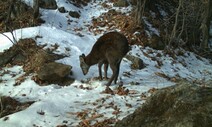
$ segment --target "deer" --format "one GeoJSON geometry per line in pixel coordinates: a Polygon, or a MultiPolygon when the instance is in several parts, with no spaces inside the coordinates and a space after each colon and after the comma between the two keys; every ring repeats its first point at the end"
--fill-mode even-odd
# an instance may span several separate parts
{"type": "Polygon", "coordinates": [[[118,32],[108,32],[100,37],[95,43],[92,48],[90,52],[86,57],[84,53],[83,54],[79,56],[80,64],[80,66],[84,75],[86,75],[88,72],[90,67],[96,64],[98,64],[99,78],[101,80],[103,80],[102,75],[102,66],[104,63],[104,77],[105,79],[109,79],[108,83],[105,85],[110,86],[113,81],[116,85],[118,77],[120,68],[120,64],[122,60],[122,58],[126,55],[130,48],[129,47],[128,41],[126,37],[122,34],[118,32]],[[112,75],[110,79],[107,76],[108,65],[109,65],[112,71],[112,75]]]}

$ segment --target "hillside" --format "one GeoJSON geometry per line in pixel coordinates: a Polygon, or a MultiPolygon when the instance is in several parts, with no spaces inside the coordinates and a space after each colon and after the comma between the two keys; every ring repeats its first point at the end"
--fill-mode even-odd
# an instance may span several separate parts
{"type": "MultiPolygon", "coordinates": [[[[200,85],[212,79],[212,65],[211,60],[202,57],[192,52],[180,48],[175,50],[171,53],[164,52],[163,50],[157,50],[139,43],[141,36],[137,37],[137,34],[141,31],[131,31],[133,24],[131,13],[133,8],[131,4],[126,7],[114,7],[113,0],[91,1],[87,0],[78,2],[74,0],[56,0],[57,9],[48,9],[40,8],[40,16],[39,20],[36,24],[30,25],[25,18],[21,20],[24,25],[18,28],[14,27],[13,33],[14,39],[11,32],[1,32],[0,37],[0,74],[0,93],[1,101],[0,126],[5,127],[73,127],[77,126],[82,127],[103,127],[114,126],[115,123],[132,113],[143,104],[150,95],[160,89],[174,85],[183,79],[200,85]],[[127,38],[131,46],[131,50],[126,54],[130,57],[124,57],[121,63],[118,84],[112,84],[109,88],[105,86],[106,80],[102,81],[98,80],[98,66],[96,65],[91,67],[87,75],[83,75],[80,67],[79,56],[83,53],[87,55],[98,38],[109,31],[117,31],[124,34],[127,38]],[[71,74],[65,69],[68,74],[68,82],[64,81],[53,82],[49,81],[43,81],[38,78],[38,72],[45,69],[44,65],[50,58],[53,53],[53,57],[50,61],[56,62],[67,66],[71,70],[71,74]],[[9,53],[13,54],[9,60],[4,55],[9,53]],[[138,59],[138,63],[131,59],[138,59]],[[129,28],[125,23],[129,23],[129,28]],[[47,54],[48,57],[42,57],[47,54]]],[[[24,3],[30,7],[34,6],[31,0],[24,0],[24,3]]],[[[157,32],[157,28],[149,27],[149,30],[157,32]]],[[[109,72],[108,76],[112,76],[112,72],[109,67],[109,72]]],[[[47,71],[50,72],[58,68],[54,68],[47,71]]]]}

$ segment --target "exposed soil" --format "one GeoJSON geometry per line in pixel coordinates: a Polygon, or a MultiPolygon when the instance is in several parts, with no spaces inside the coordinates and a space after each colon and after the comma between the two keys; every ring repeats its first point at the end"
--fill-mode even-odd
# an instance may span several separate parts
{"type": "MultiPolygon", "coordinates": [[[[2,53],[0,55],[0,65],[1,67],[8,66],[6,67],[11,66],[18,65],[23,66],[23,68],[26,73],[24,76],[17,79],[17,83],[14,85],[18,85],[25,80],[25,76],[31,73],[36,73],[42,69],[40,68],[46,64],[65,57],[64,55],[60,55],[52,53],[52,52],[58,48],[56,45],[51,48],[51,50],[45,50],[44,51],[43,46],[38,46],[34,40],[32,39],[22,39],[19,41],[10,48],[2,53]]],[[[41,85],[47,84],[50,82],[41,80],[35,76],[32,79],[36,82],[41,85]]],[[[66,83],[65,84],[71,83],[69,79],[63,79],[60,84],[66,83]]],[[[73,81],[73,80],[74,79],[70,80],[73,81]]]]}
{"type": "MultiPolygon", "coordinates": [[[[136,24],[134,19],[130,13],[130,15],[126,15],[126,14],[121,12],[117,12],[116,10],[111,9],[111,10],[103,14],[99,17],[98,18],[94,18],[92,22],[93,22],[92,26],[89,27],[89,30],[96,34],[99,34],[100,32],[104,32],[106,28],[106,31],[112,31],[115,29],[120,29],[122,34],[123,33],[126,36],[128,40],[131,45],[135,44],[144,46],[147,42],[148,40],[147,36],[142,28],[142,26],[138,26],[134,25],[136,24]],[[136,31],[136,35],[135,33],[136,31]]],[[[110,6],[105,3],[101,5],[107,8],[111,8],[110,6]]]]}
{"type": "MultiPolygon", "coordinates": [[[[18,101],[10,97],[6,97],[4,96],[0,98],[0,107],[1,111],[0,114],[0,118],[1,118],[10,114],[12,114],[16,112],[18,112],[27,108],[32,104],[35,102],[29,102],[21,103],[18,101]]],[[[5,117],[4,119],[5,121],[9,119],[9,117],[5,117]]]]}
{"type": "Polygon", "coordinates": [[[0,53],[0,66],[19,65],[23,65],[24,67],[23,66],[24,71],[28,73],[32,72],[36,72],[39,68],[39,67],[45,63],[54,61],[55,60],[62,58],[63,58],[66,56],[58,55],[51,52],[57,48],[58,47],[54,47],[56,48],[50,51],[42,49],[44,47],[40,46],[37,46],[36,42],[32,39],[21,39],[10,48],[2,53],[1,55],[0,53]]]}

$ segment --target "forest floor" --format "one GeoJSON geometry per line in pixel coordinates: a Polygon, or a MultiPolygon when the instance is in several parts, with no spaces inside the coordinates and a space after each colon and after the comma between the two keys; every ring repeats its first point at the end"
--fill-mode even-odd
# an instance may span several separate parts
{"type": "MultiPolygon", "coordinates": [[[[4,67],[0,67],[0,91],[1,101],[0,126],[11,127],[26,127],[31,126],[38,127],[71,127],[75,126],[86,127],[104,127],[112,126],[118,121],[130,114],[143,104],[150,95],[159,89],[173,85],[181,79],[185,79],[191,82],[194,82],[200,85],[212,79],[212,65],[211,61],[191,52],[182,49],[178,49],[169,54],[166,53],[161,50],[156,50],[149,47],[144,47],[142,42],[148,39],[145,35],[145,31],[141,31],[134,24],[133,18],[130,14],[132,7],[113,7],[113,3],[104,0],[89,3],[85,6],[79,5],[77,6],[72,3],[63,1],[57,1],[58,7],[64,7],[68,11],[74,11],[80,14],[80,18],[73,18],[67,13],[62,13],[57,10],[41,9],[41,19],[46,22],[33,27],[31,25],[18,29],[14,27],[14,36],[17,41],[30,38],[34,40],[39,48],[57,54],[67,56],[55,61],[57,62],[72,66],[72,74],[68,76],[75,80],[66,86],[51,83],[43,85],[39,84],[36,79],[36,71],[31,73],[24,71],[27,66],[26,62],[21,63],[13,62],[7,63],[4,67]],[[112,84],[109,89],[104,85],[107,81],[101,81],[97,80],[98,75],[97,66],[92,66],[88,74],[84,76],[81,71],[79,64],[79,56],[83,53],[88,54],[96,40],[103,34],[110,31],[118,31],[124,34],[128,39],[132,49],[128,54],[140,58],[146,67],[142,69],[136,69],[132,68],[132,62],[125,58],[122,60],[118,82],[118,85],[112,84]]],[[[0,35],[0,55],[4,54],[6,50],[12,47],[15,42],[11,43],[5,36],[0,35]]],[[[4,34],[13,40],[10,32],[4,32],[4,34]]],[[[31,1],[25,0],[25,3],[32,7],[31,1]]],[[[27,49],[30,47],[25,47],[22,49],[27,49]]],[[[111,70],[108,75],[112,75],[111,70]]],[[[24,15],[24,21],[27,21],[24,15]]],[[[156,31],[153,27],[152,31],[156,31]]],[[[1,30],[4,28],[1,25],[1,30]]]]}

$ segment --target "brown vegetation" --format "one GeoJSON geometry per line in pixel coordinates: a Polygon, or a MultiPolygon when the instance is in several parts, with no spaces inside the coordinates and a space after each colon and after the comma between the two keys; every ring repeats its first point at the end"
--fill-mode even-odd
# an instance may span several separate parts
{"type": "Polygon", "coordinates": [[[35,20],[32,14],[33,14],[33,9],[24,3],[19,0],[0,0],[1,5],[0,8],[0,31],[1,33],[7,31],[12,31],[13,29],[17,29],[21,28],[34,26],[38,25],[43,22],[40,18],[36,19],[35,20]]]}
{"type": "MultiPolygon", "coordinates": [[[[65,56],[52,53],[52,51],[45,50],[44,51],[43,46],[37,46],[36,42],[32,39],[21,39],[9,49],[0,54],[0,65],[1,67],[6,66],[17,65],[21,65],[26,73],[24,76],[29,75],[27,74],[33,73],[38,74],[38,78],[37,76],[32,78],[33,80],[39,84],[47,83],[51,83],[52,82],[57,83],[61,85],[66,85],[71,82],[73,81],[73,79],[65,78],[65,76],[69,75],[71,70],[71,66],[55,63],[54,61],[65,57],[65,56]],[[53,79],[57,79],[59,81],[51,80],[53,75],[53,79]],[[54,70],[49,71],[51,70],[50,69],[54,68],[54,70]]],[[[21,84],[25,79],[20,77],[20,81],[18,78],[16,85],[21,84]]],[[[52,49],[55,50],[57,49],[52,49]]]]}
{"type": "MultiPolygon", "coordinates": [[[[1,118],[10,114],[12,114],[16,112],[18,112],[25,109],[30,106],[30,105],[34,103],[35,102],[31,102],[21,103],[10,97],[8,97],[2,96],[4,97],[0,97],[0,107],[1,111],[0,112],[0,118],[1,118]]],[[[8,118],[9,117],[5,117],[4,120],[6,121],[8,118]]]]}
{"type": "Polygon", "coordinates": [[[143,106],[139,108],[133,113],[117,123],[115,127],[144,127],[175,127],[179,126],[184,127],[199,127],[201,126],[208,127],[212,126],[212,117],[211,113],[212,109],[211,107],[212,97],[211,95],[212,91],[211,85],[211,81],[200,85],[194,82],[193,83],[186,81],[179,81],[177,85],[155,91],[153,94],[150,98],[149,97],[143,106]]]}
{"type": "MultiPolygon", "coordinates": [[[[212,4],[211,0],[202,0],[198,1],[188,0],[159,0],[161,1],[153,0],[138,0],[138,3],[136,7],[135,14],[136,23],[139,25],[146,25],[145,20],[151,23],[154,27],[158,29],[160,33],[161,40],[164,44],[166,46],[170,49],[171,48],[186,47],[187,49],[194,50],[192,47],[194,47],[197,51],[197,47],[201,47],[203,51],[208,48],[210,22],[212,19],[212,9],[210,8],[212,4]]],[[[148,26],[147,29],[148,31],[148,26]]]]}

